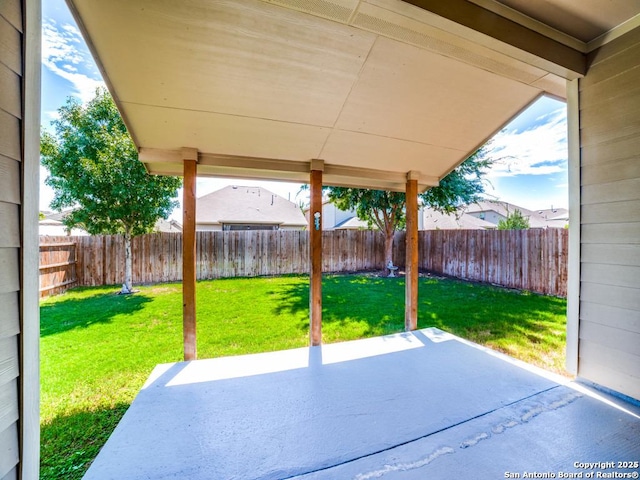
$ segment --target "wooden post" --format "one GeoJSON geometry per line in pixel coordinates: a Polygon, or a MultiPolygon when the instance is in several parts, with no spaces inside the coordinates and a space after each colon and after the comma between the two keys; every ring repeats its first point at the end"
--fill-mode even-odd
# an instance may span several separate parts
{"type": "Polygon", "coordinates": [[[313,160],[311,163],[310,186],[309,236],[310,270],[310,342],[311,346],[316,346],[322,344],[322,179],[324,167],[324,162],[321,160],[313,160]]]}
{"type": "Polygon", "coordinates": [[[184,360],[188,361],[197,359],[196,318],[196,236],[195,232],[196,202],[197,153],[196,149],[183,148],[182,153],[184,165],[183,204],[183,263],[182,267],[183,279],[183,330],[184,360]]]}
{"type": "Polygon", "coordinates": [[[406,191],[406,251],[405,274],[405,330],[409,331],[417,329],[418,276],[418,204],[417,199],[418,191],[417,180],[418,176],[416,172],[409,172],[407,176],[406,191]]]}

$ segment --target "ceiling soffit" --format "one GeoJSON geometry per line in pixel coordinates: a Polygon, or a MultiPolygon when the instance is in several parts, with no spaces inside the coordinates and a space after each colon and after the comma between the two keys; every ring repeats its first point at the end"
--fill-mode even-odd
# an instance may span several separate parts
{"type": "Polygon", "coordinates": [[[181,174],[181,160],[170,154],[187,145],[200,151],[199,174],[308,181],[308,169],[303,176],[297,169],[313,158],[322,158],[330,169],[325,176],[345,185],[400,188],[407,171],[420,171],[422,187],[433,185],[527,105],[545,92],[564,97],[564,76],[578,75],[563,65],[550,72],[547,59],[533,64],[480,42],[474,42],[448,29],[449,21],[407,3],[389,0],[277,1],[240,0],[235,2],[187,0],[182,1],[69,0],[118,104],[149,171],[161,174],[181,174]],[[238,164],[222,165],[204,158],[238,157],[238,164]],[[269,167],[269,160],[288,162],[291,169],[269,167]]]}
{"type": "Polygon", "coordinates": [[[528,83],[525,72],[529,64],[560,76],[573,79],[584,74],[585,62],[580,50],[572,47],[570,41],[558,41],[465,0],[309,0],[262,0],[268,3],[281,6],[324,18],[429,50],[514,79],[528,83]]]}

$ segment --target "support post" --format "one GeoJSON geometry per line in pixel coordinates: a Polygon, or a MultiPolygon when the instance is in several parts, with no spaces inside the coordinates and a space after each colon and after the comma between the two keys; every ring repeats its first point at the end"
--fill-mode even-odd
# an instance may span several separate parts
{"type": "Polygon", "coordinates": [[[310,277],[310,342],[311,346],[316,346],[321,345],[322,341],[322,181],[324,166],[323,160],[314,160],[311,162],[310,185],[310,204],[309,229],[310,277]]]}
{"type": "Polygon", "coordinates": [[[406,191],[406,251],[405,274],[405,330],[409,331],[417,329],[418,276],[418,196],[418,180],[419,174],[416,172],[409,172],[407,176],[406,191]]]}
{"type": "Polygon", "coordinates": [[[182,151],[184,175],[183,186],[183,315],[183,330],[184,360],[188,361],[197,359],[196,320],[196,204],[197,150],[183,147],[182,151]]]}

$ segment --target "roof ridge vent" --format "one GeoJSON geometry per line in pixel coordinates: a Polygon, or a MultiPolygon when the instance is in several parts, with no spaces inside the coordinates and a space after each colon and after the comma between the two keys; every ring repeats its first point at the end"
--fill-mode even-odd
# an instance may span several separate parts
{"type": "Polygon", "coordinates": [[[348,23],[351,17],[358,5],[359,0],[336,0],[332,1],[324,0],[265,0],[269,3],[278,5],[298,11],[310,14],[342,23],[348,23]]]}
{"type": "Polygon", "coordinates": [[[408,18],[394,12],[366,3],[357,13],[350,24],[355,27],[424,49],[442,55],[453,58],[471,65],[529,84],[541,78],[538,71],[534,73],[521,69],[514,65],[510,65],[496,58],[490,58],[441,38],[443,34],[438,35],[436,29],[420,21],[408,18]]]}

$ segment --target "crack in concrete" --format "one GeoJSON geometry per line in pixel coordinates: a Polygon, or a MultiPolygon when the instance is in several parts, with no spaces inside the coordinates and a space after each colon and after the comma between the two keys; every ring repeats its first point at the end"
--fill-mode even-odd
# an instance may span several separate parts
{"type": "MultiPolygon", "coordinates": [[[[563,396],[563,397],[546,405],[541,403],[530,408],[523,413],[519,418],[501,422],[490,428],[491,432],[497,434],[501,434],[509,428],[513,428],[528,422],[532,419],[543,413],[557,410],[566,406],[584,395],[573,392],[563,396]]],[[[410,463],[405,463],[394,465],[385,465],[384,468],[363,474],[359,474],[354,477],[354,480],[367,480],[371,478],[379,478],[391,472],[399,471],[403,471],[420,468],[430,463],[444,454],[451,454],[456,452],[452,447],[444,446],[434,452],[424,459],[410,463]]],[[[463,449],[475,446],[480,442],[491,438],[491,434],[483,431],[461,442],[458,448],[463,449]]],[[[501,408],[505,408],[530,399],[531,396],[501,408]]],[[[474,418],[488,415],[501,409],[496,409],[483,415],[474,418]]],[[[535,395],[538,395],[545,392],[541,392],[535,395]]]]}
{"type": "MultiPolygon", "coordinates": [[[[490,432],[481,432],[476,435],[461,442],[458,448],[463,449],[475,446],[480,442],[491,438],[491,434],[502,434],[508,429],[527,423],[538,415],[565,407],[579,398],[584,397],[580,393],[572,392],[546,405],[539,403],[535,406],[526,410],[517,418],[513,418],[499,423],[490,428],[490,432]]],[[[282,480],[289,480],[331,469],[386,452],[402,446],[407,445],[443,432],[477,419],[485,417],[493,413],[532,399],[561,387],[561,384],[546,389],[462,421],[414,439],[377,451],[333,465],[306,472],[293,475],[282,480]]],[[[441,456],[455,453],[455,449],[450,446],[441,446],[427,456],[413,462],[393,464],[387,464],[382,468],[370,472],[360,473],[354,477],[354,480],[367,480],[373,478],[380,478],[391,472],[413,470],[428,465],[441,456]]]]}
{"type": "Polygon", "coordinates": [[[491,435],[485,432],[483,432],[473,437],[463,441],[460,445],[460,449],[465,449],[473,446],[483,440],[490,439],[491,435]]]}
{"type": "Polygon", "coordinates": [[[374,478],[379,478],[391,472],[402,471],[407,471],[417,469],[429,464],[430,463],[441,456],[455,453],[454,449],[450,447],[441,447],[425,457],[414,462],[408,463],[404,463],[393,465],[387,464],[381,469],[363,474],[359,474],[354,477],[354,480],[368,480],[374,478]]]}

